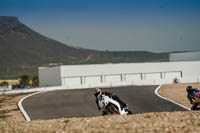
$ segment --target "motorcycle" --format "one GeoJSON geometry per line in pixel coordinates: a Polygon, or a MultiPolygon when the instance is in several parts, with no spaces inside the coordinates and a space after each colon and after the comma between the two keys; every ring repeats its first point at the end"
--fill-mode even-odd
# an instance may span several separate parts
{"type": "Polygon", "coordinates": [[[133,113],[129,110],[128,106],[127,106],[123,108],[121,108],[120,104],[115,100],[114,100],[111,98],[103,94],[104,95],[101,95],[98,99],[99,106],[103,111],[102,110],[102,115],[111,114],[127,115],[131,114],[133,113]]]}

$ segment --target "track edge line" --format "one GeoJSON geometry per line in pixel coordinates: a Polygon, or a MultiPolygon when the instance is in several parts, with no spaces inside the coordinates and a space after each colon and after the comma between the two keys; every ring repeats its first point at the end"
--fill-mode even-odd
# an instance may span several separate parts
{"type": "Polygon", "coordinates": [[[23,115],[26,121],[31,121],[31,119],[28,114],[25,110],[22,105],[22,102],[29,97],[33,96],[34,95],[42,93],[43,92],[37,92],[35,93],[34,93],[24,97],[21,99],[20,100],[17,105],[18,105],[18,107],[23,115]]]}
{"type": "Polygon", "coordinates": [[[160,85],[155,89],[154,93],[159,97],[162,99],[163,99],[177,105],[187,110],[191,110],[191,109],[187,107],[172,100],[162,96],[159,94],[159,89],[160,89],[162,85],[160,85]]]}

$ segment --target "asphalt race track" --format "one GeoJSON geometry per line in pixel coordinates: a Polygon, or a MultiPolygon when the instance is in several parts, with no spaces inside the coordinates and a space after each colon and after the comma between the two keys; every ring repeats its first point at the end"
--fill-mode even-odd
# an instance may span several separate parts
{"type": "MultiPolygon", "coordinates": [[[[24,100],[22,104],[25,110],[29,116],[32,120],[41,119],[52,119],[65,117],[89,117],[101,115],[97,108],[94,95],[93,96],[94,89],[77,89],[75,90],[70,90],[52,91],[39,94],[30,97],[24,100]]],[[[154,91],[157,86],[129,86],[125,87],[104,89],[102,89],[113,93],[119,96],[123,101],[129,105],[129,107],[134,114],[138,113],[153,112],[162,112],[183,111],[186,110],[172,103],[162,99],[155,95],[154,91]]]]}

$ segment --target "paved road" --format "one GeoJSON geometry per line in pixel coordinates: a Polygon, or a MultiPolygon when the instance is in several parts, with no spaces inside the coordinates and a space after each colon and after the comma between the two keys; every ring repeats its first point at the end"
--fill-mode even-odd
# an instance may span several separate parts
{"type": "MultiPolygon", "coordinates": [[[[69,90],[55,91],[47,92],[35,95],[28,98],[23,101],[23,106],[26,111],[32,120],[39,119],[50,119],[66,117],[86,117],[97,116],[100,114],[98,110],[95,102],[95,98],[93,95],[93,89],[81,89],[79,90],[69,90]]],[[[118,95],[121,99],[127,103],[134,114],[139,113],[149,112],[180,111],[186,110],[174,104],[159,98],[159,97],[154,94],[154,91],[157,86],[130,86],[126,87],[115,88],[105,89],[102,90],[108,90],[113,93],[118,95]]]]}

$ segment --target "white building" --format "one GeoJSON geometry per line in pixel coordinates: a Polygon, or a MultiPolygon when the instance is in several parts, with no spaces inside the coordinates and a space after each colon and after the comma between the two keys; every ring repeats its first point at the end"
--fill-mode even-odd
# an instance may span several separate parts
{"type": "Polygon", "coordinates": [[[151,63],[134,63],[112,64],[107,64],[85,65],[64,65],[53,67],[39,67],[39,78],[41,87],[50,86],[62,86],[68,88],[84,88],[100,86],[107,86],[130,85],[148,85],[168,83],[172,83],[175,78],[178,78],[182,82],[199,82],[200,72],[200,61],[194,61],[190,62],[173,62],[151,63]]]}
{"type": "Polygon", "coordinates": [[[171,53],[169,56],[169,58],[170,62],[177,61],[200,61],[200,51],[196,51],[198,52],[190,52],[176,53],[171,53]]]}

